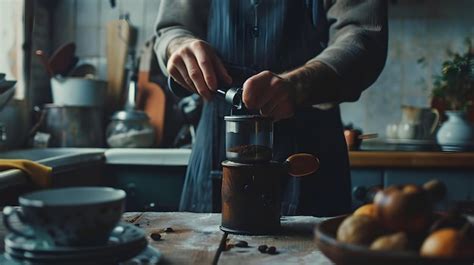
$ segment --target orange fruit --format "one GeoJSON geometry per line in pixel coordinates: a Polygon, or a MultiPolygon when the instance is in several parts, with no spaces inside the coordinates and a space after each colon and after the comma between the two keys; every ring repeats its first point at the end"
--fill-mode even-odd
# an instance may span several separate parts
{"type": "Polygon", "coordinates": [[[462,251],[462,247],[463,237],[461,233],[457,230],[452,228],[445,228],[434,232],[426,238],[422,245],[420,252],[421,256],[432,257],[443,257],[450,258],[458,256],[462,251]]]}
{"type": "Polygon", "coordinates": [[[360,215],[364,215],[369,216],[374,218],[378,217],[376,216],[376,212],[375,205],[371,203],[372,204],[367,204],[360,207],[354,212],[354,215],[358,216],[360,215]]]}

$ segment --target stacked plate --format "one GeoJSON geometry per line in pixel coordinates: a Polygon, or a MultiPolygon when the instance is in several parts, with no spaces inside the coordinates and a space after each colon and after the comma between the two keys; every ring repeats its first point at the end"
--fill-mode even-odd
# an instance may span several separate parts
{"type": "MultiPolygon", "coordinates": [[[[74,265],[79,264],[83,265],[130,264],[157,264],[161,256],[158,251],[146,246],[148,245],[146,236],[143,230],[127,223],[120,223],[114,230],[106,245],[90,247],[65,247],[49,246],[34,240],[11,234],[7,235],[5,239],[5,255],[4,259],[12,264],[67,264],[74,265]]],[[[1,258],[0,263],[4,264],[1,258]]]]}

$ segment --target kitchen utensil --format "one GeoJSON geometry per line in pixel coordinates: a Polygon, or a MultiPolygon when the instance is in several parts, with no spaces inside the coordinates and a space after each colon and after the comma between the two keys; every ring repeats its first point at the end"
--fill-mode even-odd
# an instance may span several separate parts
{"type": "Polygon", "coordinates": [[[65,106],[82,106],[97,107],[101,108],[104,107],[107,86],[107,82],[103,81],[84,78],[68,77],[52,77],[51,80],[52,95],[54,104],[65,106]]]}
{"type": "MultiPolygon", "coordinates": [[[[283,163],[272,161],[273,135],[273,121],[268,118],[256,115],[247,109],[242,101],[242,88],[238,86],[231,86],[218,88],[214,95],[232,106],[231,115],[223,117],[226,123],[226,156],[228,160],[222,162],[223,172],[221,193],[222,201],[222,213],[221,230],[228,233],[257,235],[262,234],[269,234],[277,232],[280,228],[281,190],[282,180],[286,174],[298,177],[304,176],[314,173],[319,167],[319,160],[311,154],[298,154],[291,156],[283,163]]],[[[170,89],[177,96],[187,96],[192,93],[186,90],[170,77],[168,83],[170,89]]]]}
{"type": "Polygon", "coordinates": [[[344,130],[344,134],[348,150],[359,150],[361,144],[363,140],[373,139],[378,137],[378,134],[374,133],[370,134],[362,134],[362,131],[355,129],[346,130],[348,129],[344,130]]]}
{"type": "Polygon", "coordinates": [[[317,158],[309,154],[296,154],[289,157],[285,163],[280,163],[273,161],[258,163],[238,163],[230,161],[225,161],[222,163],[223,169],[223,174],[221,194],[222,198],[222,222],[221,229],[226,232],[240,234],[248,234],[253,235],[277,233],[280,227],[281,191],[282,182],[284,176],[289,174],[300,177],[312,174],[319,168],[319,162],[317,158]]]}
{"type": "Polygon", "coordinates": [[[78,58],[75,57],[76,45],[72,41],[61,46],[53,52],[48,62],[54,75],[51,76],[58,75],[65,76],[73,69],[75,64],[78,62],[78,58]]]}
{"type": "Polygon", "coordinates": [[[107,138],[107,142],[110,147],[119,148],[141,148],[153,146],[155,138],[155,133],[154,129],[150,123],[148,115],[142,111],[136,110],[135,106],[136,90],[136,77],[131,70],[129,75],[131,75],[128,88],[128,96],[125,108],[125,110],[117,112],[112,116],[110,125],[108,125],[106,134],[107,138]]]}
{"type": "Polygon", "coordinates": [[[51,138],[49,143],[49,147],[103,147],[103,110],[97,107],[69,106],[60,106],[52,104],[47,104],[42,109],[38,120],[42,123],[35,126],[42,132],[50,134],[51,138]]]}
{"type": "Polygon", "coordinates": [[[150,123],[153,127],[155,132],[155,144],[158,145],[162,142],[165,122],[165,115],[166,99],[164,91],[158,84],[150,81],[150,76],[151,66],[154,54],[153,53],[153,40],[146,43],[143,49],[140,60],[138,79],[138,104],[144,111],[150,119],[150,123]]]}
{"type": "Polygon", "coordinates": [[[125,87],[125,66],[127,58],[127,54],[129,53],[129,47],[133,46],[134,40],[137,32],[135,28],[131,26],[127,20],[122,19],[120,20],[116,20],[110,21],[107,25],[106,55],[107,59],[107,77],[108,82],[107,97],[107,113],[111,113],[117,110],[122,106],[125,87]]]}
{"type": "Polygon", "coordinates": [[[315,229],[315,240],[319,250],[325,254],[328,258],[338,265],[350,264],[351,265],[378,265],[382,264],[387,265],[398,265],[402,264],[407,265],[417,265],[421,264],[426,265],[469,265],[473,264],[474,260],[466,258],[427,258],[419,256],[418,253],[394,251],[373,251],[366,247],[362,246],[344,243],[337,241],[336,236],[338,227],[347,216],[341,216],[328,219],[320,223],[315,229]]]}
{"type": "Polygon", "coordinates": [[[38,57],[45,68],[49,76],[52,77],[56,74],[55,73],[51,65],[50,64],[46,54],[43,50],[36,50],[35,53],[36,56],[38,57]]]}
{"type": "Polygon", "coordinates": [[[103,187],[73,187],[39,191],[20,196],[19,201],[21,208],[5,207],[3,211],[3,220],[6,228],[13,234],[29,239],[34,239],[49,246],[94,246],[106,243],[112,231],[120,219],[124,209],[125,191],[103,187]],[[19,229],[13,226],[9,220],[15,215],[26,228],[19,229]]]}
{"type": "Polygon", "coordinates": [[[71,77],[76,77],[90,79],[96,79],[97,75],[97,71],[95,67],[93,65],[89,64],[81,64],[73,69],[70,74],[71,77]]]}

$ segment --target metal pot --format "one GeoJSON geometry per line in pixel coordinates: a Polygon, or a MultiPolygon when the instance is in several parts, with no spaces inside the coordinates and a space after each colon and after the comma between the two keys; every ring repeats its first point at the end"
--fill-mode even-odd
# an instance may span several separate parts
{"type": "Polygon", "coordinates": [[[104,141],[103,110],[98,107],[66,106],[60,106],[52,104],[46,104],[40,112],[41,114],[40,123],[39,127],[41,132],[47,133],[51,135],[48,146],[51,147],[104,147],[104,141]]]}

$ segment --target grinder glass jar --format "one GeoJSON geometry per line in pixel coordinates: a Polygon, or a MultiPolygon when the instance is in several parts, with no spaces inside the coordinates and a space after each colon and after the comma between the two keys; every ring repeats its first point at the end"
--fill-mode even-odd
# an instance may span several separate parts
{"type": "Polygon", "coordinates": [[[240,163],[252,163],[269,161],[272,159],[273,139],[273,122],[271,119],[256,115],[245,115],[241,116],[227,116],[224,118],[226,122],[226,156],[228,160],[240,163]]]}

